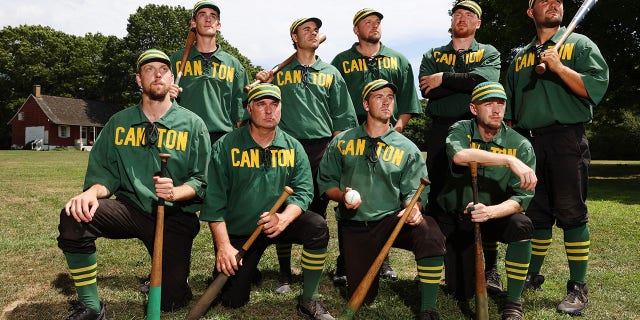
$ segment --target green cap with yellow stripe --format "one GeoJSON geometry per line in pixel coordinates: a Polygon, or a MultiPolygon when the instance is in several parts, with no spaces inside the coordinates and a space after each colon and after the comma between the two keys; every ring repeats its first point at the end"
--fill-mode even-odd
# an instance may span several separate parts
{"type": "Polygon", "coordinates": [[[171,67],[171,63],[169,57],[163,52],[159,50],[155,49],[150,49],[145,51],[141,54],[137,60],[136,68],[139,72],[141,66],[149,62],[156,61],[162,62],[171,67]]]}
{"type": "Polygon", "coordinates": [[[192,17],[195,17],[196,13],[201,9],[206,7],[211,8],[217,12],[219,16],[220,14],[220,10],[217,4],[214,2],[210,0],[199,0],[194,6],[192,12],[192,17]]]}
{"type": "Polygon", "coordinates": [[[386,80],[382,79],[377,79],[366,84],[363,89],[362,94],[363,101],[364,100],[366,100],[368,96],[371,92],[379,90],[385,87],[390,87],[395,94],[397,91],[397,87],[395,84],[391,83],[386,80]]]}
{"type": "Polygon", "coordinates": [[[269,83],[262,83],[255,86],[249,90],[248,95],[248,102],[261,98],[266,97],[271,97],[281,101],[281,92],[279,87],[273,84],[269,83]]]}
{"type": "Polygon", "coordinates": [[[372,8],[363,8],[356,13],[353,19],[353,25],[356,26],[360,21],[368,16],[373,14],[377,15],[380,19],[383,19],[383,14],[378,11],[372,8]]]}
{"type": "Polygon", "coordinates": [[[293,34],[299,26],[309,21],[314,21],[319,29],[322,25],[322,21],[318,18],[312,17],[304,17],[298,19],[293,22],[290,28],[290,34],[293,34]]]}
{"type": "Polygon", "coordinates": [[[482,10],[480,6],[477,2],[473,1],[465,0],[466,1],[461,1],[455,4],[451,11],[451,13],[455,12],[457,9],[461,8],[475,13],[478,17],[479,18],[481,18],[482,12],[482,10]]]}
{"type": "Polygon", "coordinates": [[[471,101],[475,103],[475,102],[479,102],[491,98],[497,98],[507,100],[507,97],[503,86],[498,82],[486,81],[488,82],[483,82],[479,84],[473,89],[471,97],[471,101]]]}

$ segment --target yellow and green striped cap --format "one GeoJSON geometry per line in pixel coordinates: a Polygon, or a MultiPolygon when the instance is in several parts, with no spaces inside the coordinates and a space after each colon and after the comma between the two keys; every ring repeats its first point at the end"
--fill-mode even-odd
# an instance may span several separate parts
{"type": "Polygon", "coordinates": [[[376,91],[385,87],[390,87],[395,94],[397,91],[397,87],[395,84],[391,83],[386,80],[382,79],[377,79],[366,84],[364,87],[362,92],[362,96],[363,100],[366,100],[368,96],[371,92],[376,91]]]}
{"type": "Polygon", "coordinates": [[[477,18],[481,18],[482,12],[481,6],[477,3],[478,2],[465,0],[466,1],[461,1],[455,4],[451,11],[451,13],[455,12],[458,8],[462,8],[473,12],[479,17],[477,18]]]}
{"type": "Polygon", "coordinates": [[[529,8],[532,8],[534,3],[535,3],[535,0],[529,0],[529,8]]]}
{"type": "Polygon", "coordinates": [[[279,87],[273,84],[269,83],[262,83],[255,86],[249,90],[248,95],[248,102],[264,97],[271,97],[281,101],[281,92],[279,87]]]}
{"type": "Polygon", "coordinates": [[[477,102],[491,98],[497,98],[507,100],[507,97],[503,86],[498,82],[487,81],[479,84],[473,89],[472,93],[471,102],[477,102]]]}
{"type": "Polygon", "coordinates": [[[353,25],[356,26],[361,20],[370,15],[373,14],[377,15],[380,19],[383,19],[383,14],[378,11],[372,8],[363,8],[356,13],[353,19],[353,25]]]}
{"type": "Polygon", "coordinates": [[[306,18],[308,17],[304,17],[298,19],[293,22],[290,28],[290,34],[293,34],[299,26],[309,21],[314,21],[319,29],[322,25],[322,21],[318,18],[312,17],[306,18]]]}
{"type": "Polygon", "coordinates": [[[145,51],[141,54],[137,60],[136,68],[139,72],[141,66],[149,62],[156,61],[163,62],[169,66],[172,66],[169,57],[163,52],[159,50],[155,49],[150,49],[145,51]]]}
{"type": "Polygon", "coordinates": [[[206,7],[214,9],[218,14],[219,17],[220,13],[220,10],[218,6],[215,2],[208,0],[199,0],[194,6],[192,12],[192,17],[195,17],[196,13],[201,9],[206,7]]]}

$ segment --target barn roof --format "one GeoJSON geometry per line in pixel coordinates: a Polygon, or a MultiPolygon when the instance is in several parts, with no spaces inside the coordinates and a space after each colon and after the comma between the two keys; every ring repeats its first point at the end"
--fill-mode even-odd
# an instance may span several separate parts
{"type": "Polygon", "coordinates": [[[29,98],[33,98],[51,121],[56,124],[91,126],[104,126],[111,116],[122,109],[121,105],[112,104],[98,101],[43,95],[39,97],[32,95],[29,98]]]}

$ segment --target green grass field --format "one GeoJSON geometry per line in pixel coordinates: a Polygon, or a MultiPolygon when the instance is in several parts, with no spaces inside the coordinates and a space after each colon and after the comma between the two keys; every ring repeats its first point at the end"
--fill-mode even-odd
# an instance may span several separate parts
{"type": "MultiPolygon", "coordinates": [[[[0,151],[0,274],[0,319],[63,319],[69,312],[70,301],[75,300],[75,292],[68,274],[64,258],[56,243],[59,210],[69,198],[81,191],[88,153],[76,151],[0,151]]],[[[640,292],[640,190],[640,162],[595,161],[592,165],[589,198],[591,241],[591,254],[587,280],[590,292],[590,305],[582,319],[640,319],[637,303],[640,292]]],[[[101,297],[107,304],[107,318],[111,320],[144,319],[145,297],[137,291],[150,270],[150,259],[139,240],[114,240],[98,239],[98,279],[101,297]]],[[[274,248],[269,248],[260,265],[265,279],[261,287],[254,289],[249,305],[233,311],[216,305],[207,315],[207,319],[296,319],[295,298],[301,291],[301,277],[299,273],[299,246],[294,246],[295,253],[292,263],[297,274],[290,294],[280,296],[272,293],[278,268],[274,248]]],[[[408,252],[393,249],[390,255],[393,267],[401,274],[398,282],[383,281],[376,302],[359,310],[356,319],[412,319],[418,307],[419,291],[413,280],[416,274],[415,263],[408,252]]],[[[555,312],[556,305],[564,296],[568,271],[560,229],[554,229],[554,240],[542,272],[546,277],[543,291],[524,293],[525,317],[529,319],[570,319],[555,312]]],[[[214,261],[210,233],[203,223],[193,248],[191,282],[196,298],[203,292],[214,261]]],[[[326,275],[320,284],[323,300],[334,316],[339,314],[346,304],[340,289],[334,287],[326,275]]],[[[440,293],[438,297],[438,309],[443,319],[464,319],[453,299],[440,293]]],[[[336,252],[335,221],[329,213],[329,222],[332,235],[326,269],[327,276],[334,269],[336,252]]],[[[162,319],[184,319],[188,308],[172,313],[162,313],[162,319]]],[[[490,319],[499,319],[498,304],[490,298],[490,319]]]]}

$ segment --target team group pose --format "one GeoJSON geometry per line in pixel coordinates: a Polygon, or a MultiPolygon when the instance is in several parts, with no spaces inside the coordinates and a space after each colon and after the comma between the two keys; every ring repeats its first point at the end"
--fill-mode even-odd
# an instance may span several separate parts
{"type": "MultiPolygon", "coordinates": [[[[254,85],[239,60],[223,50],[217,42],[221,16],[220,7],[212,0],[200,0],[193,6],[187,47],[170,55],[152,48],[141,53],[137,61],[135,79],[143,94],[139,104],[113,115],[98,137],[89,157],[83,192],[70,199],[60,213],[58,247],[63,251],[79,302],[68,320],[106,320],[108,306],[98,297],[96,238],[139,238],[153,259],[147,317],[152,320],[160,318],[150,310],[175,311],[192,303],[193,295],[189,283],[192,245],[201,221],[208,224],[214,245],[213,278],[223,276],[216,300],[224,307],[241,308],[250,301],[252,285],[260,281],[259,262],[268,246],[276,244],[279,266],[277,294],[292,292],[291,243],[303,245],[300,260],[303,282],[296,301],[298,315],[311,319],[332,320],[332,313],[321,300],[320,285],[327,258],[337,258],[333,284],[347,287],[341,319],[352,319],[360,306],[375,302],[381,278],[398,279],[386,256],[391,246],[411,251],[415,259],[419,297],[417,319],[440,320],[436,305],[439,288],[460,302],[461,311],[474,295],[474,279],[486,278],[486,291],[504,298],[500,309],[502,320],[522,320],[528,307],[522,291],[542,289],[545,280],[542,265],[551,244],[553,225],[563,229],[569,273],[566,296],[557,306],[557,312],[581,316],[589,304],[586,282],[590,243],[586,199],[590,153],[584,125],[592,120],[594,107],[601,101],[609,85],[609,69],[595,42],[562,26],[564,11],[563,0],[529,0],[526,13],[535,26],[535,37],[516,54],[500,84],[500,54],[493,46],[475,41],[476,30],[481,27],[482,7],[474,0],[458,1],[451,9],[451,42],[441,47],[428,49],[423,56],[417,81],[407,57],[381,44],[383,13],[370,7],[357,11],[352,22],[357,42],[325,64],[315,53],[321,42],[322,19],[311,17],[296,18],[288,29],[296,54],[275,69],[259,71],[254,85]],[[428,101],[424,113],[432,119],[426,159],[415,144],[402,134],[410,118],[423,114],[416,88],[428,101]],[[329,201],[336,205],[338,252],[328,252],[330,233],[326,218],[329,201]],[[481,233],[485,273],[475,271],[474,226],[481,233]],[[503,287],[497,264],[498,241],[505,244],[506,291],[503,287]]],[[[187,319],[208,312],[194,306],[187,319]]]]}

